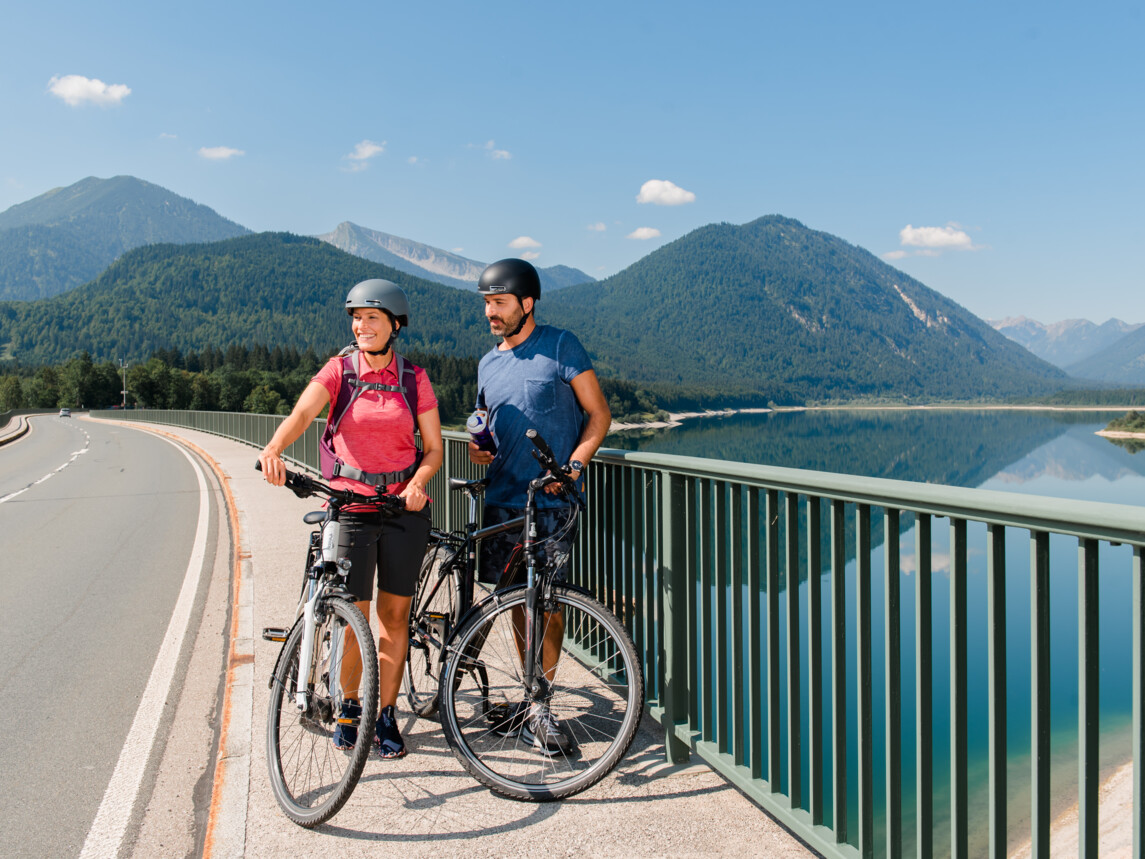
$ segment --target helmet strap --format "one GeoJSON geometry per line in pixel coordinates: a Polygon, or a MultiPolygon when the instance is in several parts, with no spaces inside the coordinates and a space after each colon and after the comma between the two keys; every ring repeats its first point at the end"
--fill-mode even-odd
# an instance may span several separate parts
{"type": "Polygon", "coordinates": [[[503,338],[508,338],[516,336],[523,328],[532,312],[532,310],[524,313],[523,314],[518,324],[512,332],[506,332],[503,336],[503,338]]]}

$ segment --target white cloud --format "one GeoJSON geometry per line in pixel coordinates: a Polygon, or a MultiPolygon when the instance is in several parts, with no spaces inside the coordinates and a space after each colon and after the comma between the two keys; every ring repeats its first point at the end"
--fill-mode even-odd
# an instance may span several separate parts
{"type": "Polygon", "coordinates": [[[628,234],[626,238],[638,240],[647,240],[660,237],[661,233],[658,229],[649,227],[641,227],[628,234]]]}
{"type": "Polygon", "coordinates": [[[538,252],[525,252],[520,255],[521,259],[529,261],[537,259],[541,254],[538,252]]]}
{"type": "Polygon", "coordinates": [[[664,180],[649,180],[642,185],[640,191],[636,198],[638,203],[652,203],[658,205],[671,206],[687,204],[694,202],[696,198],[694,193],[681,188],[670,181],[664,180]]]}
{"type": "Polygon", "coordinates": [[[969,235],[956,224],[950,223],[944,227],[920,227],[916,228],[909,224],[900,231],[901,244],[905,247],[915,247],[938,250],[973,250],[977,249],[969,235]]]}
{"type": "Polygon", "coordinates": [[[907,251],[898,250],[883,254],[883,258],[889,260],[897,260],[905,258],[909,255],[907,251]]]}
{"type": "Polygon", "coordinates": [[[495,141],[492,139],[483,144],[467,144],[470,149],[481,149],[488,153],[489,157],[495,160],[510,160],[513,156],[509,151],[496,148],[495,141]]]}
{"type": "Polygon", "coordinates": [[[159,134],[159,139],[170,139],[172,140],[177,139],[177,135],[171,133],[163,132],[159,134]]]}
{"type": "Polygon", "coordinates": [[[198,150],[198,154],[202,157],[209,160],[227,160],[233,157],[246,155],[245,151],[225,146],[218,146],[216,147],[203,147],[198,150]]]}
{"type": "Polygon", "coordinates": [[[80,75],[66,75],[62,77],[54,76],[49,80],[48,90],[69,105],[77,106],[85,102],[89,102],[103,106],[121,103],[131,92],[130,88],[122,84],[109,85],[98,79],[90,79],[80,75]]]}
{"type": "Polygon", "coordinates": [[[598,222],[593,224],[589,224],[586,228],[590,231],[602,232],[606,230],[606,225],[602,222],[598,222]]]}
{"type": "Polygon", "coordinates": [[[369,160],[385,152],[386,140],[379,143],[366,139],[356,144],[353,151],[342,158],[350,163],[346,169],[350,172],[357,172],[367,169],[369,160]]]}
{"type": "Polygon", "coordinates": [[[521,236],[511,241],[507,246],[514,249],[531,248],[537,248],[542,247],[541,243],[528,236],[521,236]]]}
{"type": "Polygon", "coordinates": [[[411,156],[407,158],[407,163],[412,166],[424,165],[426,162],[422,159],[417,156],[411,156]]]}

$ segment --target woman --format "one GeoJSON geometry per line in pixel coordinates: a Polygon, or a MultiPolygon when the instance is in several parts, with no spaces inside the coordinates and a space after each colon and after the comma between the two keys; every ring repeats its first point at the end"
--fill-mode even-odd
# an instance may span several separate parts
{"type": "MultiPolygon", "coordinates": [[[[346,587],[356,596],[357,606],[367,618],[376,575],[376,612],[379,622],[380,713],[376,723],[376,742],[383,758],[401,758],[406,749],[396,722],[395,710],[407,650],[410,607],[430,527],[424,508],[428,502],[425,486],[443,462],[443,446],[437,402],[425,371],[413,366],[417,392],[400,392],[399,368],[404,364],[406,381],[410,376],[408,362],[399,361],[391,345],[409,319],[409,305],[403,290],[387,280],[370,279],[353,286],[345,300],[357,347],[347,360],[356,361],[357,378],[361,383],[331,438],[341,471],[357,478],[334,477],[331,485],[370,495],[377,485],[405,499],[405,513],[384,517],[373,508],[344,516],[339,554],[351,561],[346,587]],[[423,441],[419,459],[414,439],[415,422],[423,441]],[[416,403],[416,420],[409,404],[416,403]]],[[[344,357],[333,357],[309,384],[259,457],[265,479],[273,485],[284,485],[286,469],[280,455],[338,395],[343,386],[344,357]]],[[[338,749],[352,748],[357,738],[357,728],[340,724],[333,738],[338,749]]],[[[344,688],[355,688],[361,665],[344,668],[344,688]]],[[[361,706],[350,703],[342,714],[355,719],[361,706]]],[[[347,647],[347,654],[357,654],[357,647],[347,647]]]]}

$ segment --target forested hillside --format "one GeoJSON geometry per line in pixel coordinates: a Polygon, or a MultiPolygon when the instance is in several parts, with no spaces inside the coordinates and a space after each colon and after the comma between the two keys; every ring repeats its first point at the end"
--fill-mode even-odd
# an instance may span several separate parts
{"type": "Polygon", "coordinates": [[[542,299],[541,317],[576,329],[605,373],[616,373],[638,383],[680,385],[701,390],[744,393],[782,403],[838,397],[967,398],[1020,395],[1053,390],[1066,380],[1065,374],[1026,351],[953,302],[855,246],[786,218],[772,215],[742,226],[709,224],[656,251],[615,276],[595,284],[574,286],[542,299]]]}
{"type": "Polygon", "coordinates": [[[90,177],[65,188],[58,188],[0,213],[0,300],[33,300],[63,293],[96,277],[124,251],[147,244],[162,242],[186,243],[212,241],[246,234],[248,230],[205,207],[156,185],[128,176],[120,176],[108,179],[90,177]]]}
{"type": "Polygon", "coordinates": [[[410,276],[337,250],[320,240],[284,234],[258,234],[225,241],[198,245],[150,245],[127,253],[93,282],[66,294],[39,301],[0,303],[0,354],[27,364],[54,364],[86,350],[96,362],[111,359],[145,360],[158,349],[197,351],[210,347],[225,349],[232,344],[292,347],[328,355],[352,339],[343,301],[349,288],[360,280],[380,276],[397,282],[408,294],[413,310],[410,328],[402,334],[401,348],[440,354],[476,356],[492,345],[478,296],[410,276]]]}

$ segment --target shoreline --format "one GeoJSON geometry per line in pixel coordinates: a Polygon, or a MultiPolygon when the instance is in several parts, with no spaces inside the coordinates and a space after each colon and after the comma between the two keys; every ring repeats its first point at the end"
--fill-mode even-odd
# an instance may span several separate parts
{"type": "MultiPolygon", "coordinates": [[[[1096,406],[1080,406],[953,404],[889,405],[840,405],[790,406],[713,409],[685,412],[669,413],[667,420],[639,422],[613,422],[610,426],[608,433],[656,429],[667,429],[681,426],[683,421],[698,418],[727,417],[744,414],[780,413],[810,411],[939,411],[943,410],[960,411],[1030,411],[1097,412],[1133,410],[1139,407],[1128,405],[1096,406]]],[[[1145,433],[1129,433],[1101,430],[1096,434],[1111,438],[1145,438],[1145,433]]]]}
{"type": "MultiPolygon", "coordinates": [[[[1101,855],[1118,859],[1132,856],[1133,827],[1132,823],[1133,803],[1133,761],[1129,760],[1114,770],[1112,774],[1101,783],[1098,792],[1099,846],[1101,855]]],[[[1051,857],[1077,856],[1079,848],[1079,805],[1076,801],[1051,822],[1049,840],[1051,857]]],[[[1007,851],[1011,859],[1025,859],[1032,854],[1032,841],[1027,839],[1014,850],[1007,851]]]]}

